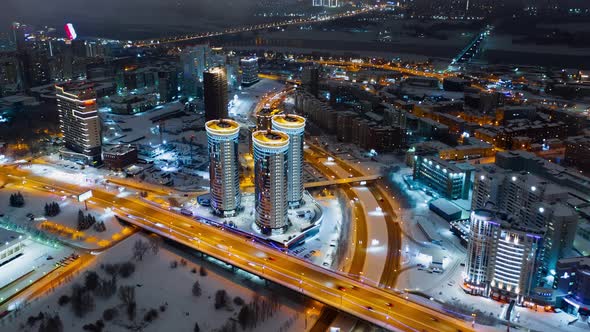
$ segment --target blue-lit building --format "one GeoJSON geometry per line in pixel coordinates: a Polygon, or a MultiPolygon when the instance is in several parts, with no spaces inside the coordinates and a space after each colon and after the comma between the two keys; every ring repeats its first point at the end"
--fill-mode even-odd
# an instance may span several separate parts
{"type": "Polygon", "coordinates": [[[263,234],[280,234],[286,230],[289,226],[288,213],[288,159],[289,137],[286,133],[270,130],[264,131],[257,131],[252,134],[254,157],[255,185],[255,224],[263,234]]]}
{"type": "Polygon", "coordinates": [[[567,312],[574,315],[590,315],[590,256],[579,257],[560,259],[557,263],[554,284],[554,288],[556,289],[557,305],[567,312]]]}
{"type": "Polygon", "coordinates": [[[436,157],[424,156],[414,156],[413,179],[432,189],[442,196],[448,199],[468,199],[472,181],[472,174],[475,168],[468,163],[464,163],[450,162],[436,157]]]}

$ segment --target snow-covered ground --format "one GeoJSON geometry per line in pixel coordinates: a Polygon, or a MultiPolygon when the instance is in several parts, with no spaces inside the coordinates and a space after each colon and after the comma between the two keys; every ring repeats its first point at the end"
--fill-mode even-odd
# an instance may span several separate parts
{"type": "MultiPolygon", "coordinates": [[[[134,261],[136,268],[134,273],[127,279],[119,277],[117,282],[118,286],[130,285],[135,289],[137,308],[137,317],[134,323],[129,321],[124,311],[119,308],[119,314],[113,321],[105,322],[107,331],[129,331],[125,326],[142,324],[145,313],[152,308],[158,310],[158,317],[151,323],[145,325],[142,331],[192,331],[196,322],[202,331],[210,331],[220,328],[227,320],[236,318],[240,307],[232,302],[235,297],[241,297],[247,304],[255,295],[268,300],[273,292],[276,295],[281,305],[273,317],[258,325],[255,330],[260,331],[303,331],[306,323],[311,324],[314,317],[313,313],[308,315],[304,305],[299,297],[276,286],[265,286],[263,281],[259,278],[241,271],[233,272],[227,267],[179,250],[164,244],[157,255],[147,254],[142,261],[134,261]],[[214,302],[216,290],[225,290],[230,297],[231,309],[214,309],[214,302]],[[192,289],[195,280],[199,282],[202,292],[201,296],[193,296],[192,289]],[[200,276],[199,270],[202,265],[208,272],[207,276],[200,276]],[[175,269],[170,266],[172,262],[180,263],[175,269]],[[185,267],[180,262],[183,258],[188,262],[185,267]],[[165,312],[160,311],[160,306],[165,306],[165,312]]],[[[16,331],[20,325],[26,323],[27,317],[42,311],[59,314],[64,324],[64,331],[81,331],[84,325],[102,319],[103,310],[120,306],[121,301],[117,295],[104,299],[95,296],[95,308],[82,318],[75,317],[69,305],[61,306],[57,304],[59,296],[70,293],[71,285],[84,283],[83,272],[67,284],[59,287],[51,294],[29,305],[16,318],[0,320],[0,331],[16,331]]],[[[139,239],[148,241],[145,235],[136,234],[100,255],[89,269],[97,271],[102,278],[106,277],[106,272],[100,268],[103,264],[124,262],[131,258],[133,245],[139,239]]],[[[38,331],[38,324],[32,327],[26,327],[21,331],[38,331]]]]}
{"type": "Polygon", "coordinates": [[[53,188],[45,188],[37,187],[33,189],[27,184],[11,184],[0,190],[0,209],[11,222],[25,225],[39,229],[55,236],[60,240],[79,248],[88,249],[101,249],[123,238],[131,231],[119,223],[112,212],[101,209],[93,209],[92,198],[88,202],[88,211],[85,210],[84,204],[67,194],[53,188]],[[81,209],[85,215],[89,214],[95,217],[97,222],[104,222],[107,229],[103,232],[97,232],[92,227],[84,231],[77,231],[78,213],[81,209]],[[61,211],[56,217],[44,217],[44,209],[45,203],[58,202],[61,211]],[[18,208],[9,206],[9,196],[19,191],[24,197],[25,201],[24,207],[18,208]],[[30,213],[35,216],[33,221],[26,215],[30,213]]]}

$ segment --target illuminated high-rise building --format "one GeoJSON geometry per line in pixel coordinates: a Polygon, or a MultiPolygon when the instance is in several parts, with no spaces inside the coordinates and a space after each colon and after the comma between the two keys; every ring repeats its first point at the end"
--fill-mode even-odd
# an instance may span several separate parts
{"type": "Polygon", "coordinates": [[[471,213],[471,239],[470,239],[463,286],[470,294],[488,296],[498,300],[509,302],[513,299],[520,305],[538,284],[540,276],[543,247],[543,231],[539,228],[527,226],[504,214],[485,209],[477,209],[471,213]]]}
{"type": "Polygon", "coordinates": [[[258,58],[254,56],[255,57],[244,58],[240,60],[240,64],[242,71],[242,77],[241,81],[242,85],[247,86],[251,86],[259,81],[258,73],[259,75],[258,58]]]}
{"type": "Polygon", "coordinates": [[[272,119],[272,126],[273,130],[281,131],[289,135],[288,166],[288,189],[287,196],[289,207],[300,207],[303,201],[303,193],[304,189],[303,182],[304,135],[305,127],[305,118],[300,116],[291,114],[284,115],[275,115],[272,119]]]}
{"type": "Polygon", "coordinates": [[[222,216],[234,216],[240,208],[241,200],[239,174],[238,149],[239,125],[236,121],[226,119],[212,120],[206,123],[206,128],[208,140],[208,149],[210,164],[209,170],[210,176],[210,183],[211,205],[215,214],[222,216]]]}
{"type": "Polygon", "coordinates": [[[205,115],[206,120],[208,121],[216,119],[223,119],[228,117],[228,84],[225,69],[222,67],[214,67],[204,72],[203,76],[204,80],[204,93],[205,115]]]}
{"type": "Polygon", "coordinates": [[[182,90],[183,94],[189,97],[202,96],[203,82],[204,79],[203,74],[211,65],[211,50],[208,44],[202,44],[185,48],[180,54],[180,60],[182,67],[182,84],[183,88],[182,90]]]}
{"type": "Polygon", "coordinates": [[[279,234],[285,231],[289,225],[287,214],[288,210],[288,203],[287,199],[288,187],[287,180],[289,137],[286,133],[270,130],[265,131],[256,131],[252,135],[254,150],[255,194],[255,222],[263,234],[279,234]]]}
{"type": "Polygon", "coordinates": [[[54,87],[56,88],[57,105],[61,129],[67,150],[60,152],[64,157],[81,161],[90,164],[96,164],[101,162],[101,124],[98,115],[96,100],[96,95],[92,84],[84,83],[79,83],[75,84],[71,83],[54,87]]]}
{"type": "Polygon", "coordinates": [[[272,120],[273,112],[270,107],[270,106],[267,105],[261,109],[256,113],[256,124],[257,130],[265,130],[272,129],[272,120]]]}

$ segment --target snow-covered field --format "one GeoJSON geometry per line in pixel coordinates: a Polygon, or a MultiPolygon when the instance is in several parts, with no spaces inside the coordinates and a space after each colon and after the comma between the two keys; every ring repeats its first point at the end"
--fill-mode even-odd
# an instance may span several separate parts
{"type": "Polygon", "coordinates": [[[99,249],[105,247],[129,234],[129,230],[119,223],[111,212],[100,209],[93,209],[92,198],[88,203],[89,211],[85,210],[84,204],[79,202],[74,198],[52,188],[36,188],[32,191],[31,187],[14,184],[9,184],[4,188],[0,190],[0,209],[11,222],[41,229],[55,236],[59,239],[76,247],[86,249],[99,249]],[[95,217],[97,222],[104,222],[107,229],[103,232],[97,232],[92,227],[85,231],[77,232],[78,210],[82,210],[85,215],[89,214],[95,217]],[[56,217],[44,217],[44,209],[45,203],[58,202],[61,211],[56,217]],[[19,191],[25,198],[25,207],[18,208],[9,206],[9,196],[19,191]],[[26,215],[30,213],[34,215],[34,221],[26,215]]]}
{"type": "MultiPolygon", "coordinates": [[[[109,308],[119,308],[119,314],[111,321],[105,321],[105,331],[129,331],[128,326],[143,326],[142,331],[192,331],[196,322],[202,331],[216,331],[229,320],[236,319],[240,306],[233,303],[234,297],[240,297],[248,304],[256,294],[263,300],[270,300],[272,291],[278,298],[281,307],[272,316],[252,330],[259,331],[302,331],[306,320],[304,307],[301,298],[276,286],[265,286],[261,279],[241,271],[233,272],[229,268],[163,244],[156,256],[149,251],[141,261],[133,260],[136,270],[129,278],[118,277],[117,286],[132,286],[135,290],[135,296],[137,304],[137,315],[134,321],[130,321],[124,311],[120,308],[121,300],[116,294],[106,300],[95,295],[95,309],[81,318],[75,316],[70,305],[58,306],[58,298],[65,294],[69,294],[74,283],[84,284],[85,273],[80,274],[69,283],[58,288],[51,294],[25,308],[16,319],[0,321],[0,331],[17,331],[19,326],[26,323],[27,318],[41,311],[59,314],[64,325],[64,331],[81,331],[84,325],[102,319],[103,311],[109,308]],[[225,290],[229,296],[231,304],[230,308],[214,309],[215,293],[219,290],[225,290]],[[153,308],[158,311],[158,316],[151,324],[144,321],[145,312],[153,308]],[[195,281],[199,282],[202,292],[200,296],[193,295],[192,290],[195,281]],[[207,276],[201,276],[199,272],[202,265],[207,271],[207,276]],[[178,262],[176,269],[171,267],[172,262],[178,262]],[[184,258],[187,262],[185,267],[181,262],[184,258]],[[165,311],[159,310],[162,305],[165,311]]],[[[139,240],[150,241],[146,235],[136,234],[100,255],[89,269],[97,271],[101,278],[106,278],[107,274],[101,267],[105,264],[126,262],[131,259],[134,244],[139,240]]],[[[26,326],[22,331],[38,331],[38,324],[31,327],[26,326]]],[[[313,317],[309,316],[310,322],[313,317]]]]}

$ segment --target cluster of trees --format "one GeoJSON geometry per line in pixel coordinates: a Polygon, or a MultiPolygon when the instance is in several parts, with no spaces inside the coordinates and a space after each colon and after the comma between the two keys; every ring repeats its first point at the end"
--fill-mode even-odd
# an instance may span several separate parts
{"type": "Polygon", "coordinates": [[[128,278],[134,273],[135,269],[135,265],[131,262],[122,262],[124,263],[107,264],[101,265],[101,268],[109,275],[113,278],[119,276],[123,278],[128,278]]]}
{"type": "Polygon", "coordinates": [[[19,192],[18,192],[14,194],[11,194],[9,199],[9,203],[11,207],[23,207],[25,204],[24,196],[19,192]]]}
{"type": "Polygon", "coordinates": [[[269,299],[264,299],[257,295],[256,294],[248,305],[243,305],[238,314],[238,323],[243,330],[256,328],[259,322],[263,322],[272,317],[280,307],[279,297],[273,296],[269,299]]]}
{"type": "Polygon", "coordinates": [[[45,216],[49,217],[53,217],[58,215],[61,211],[59,204],[55,202],[51,202],[53,203],[46,203],[44,208],[45,214],[45,216]]]}
{"type": "Polygon", "coordinates": [[[86,230],[93,226],[96,222],[96,218],[90,214],[86,215],[85,216],[83,210],[79,210],[78,215],[77,226],[78,224],[78,230],[86,230]]]}
{"type": "Polygon", "coordinates": [[[97,232],[102,232],[106,231],[106,226],[103,221],[98,221],[98,223],[96,219],[93,215],[89,214],[85,215],[83,211],[79,209],[78,215],[77,228],[82,231],[88,229],[92,227],[97,232]]]}
{"type": "Polygon", "coordinates": [[[470,305],[457,301],[443,303],[443,308],[449,312],[455,312],[460,313],[466,316],[471,316],[469,315],[475,314],[476,322],[480,324],[492,326],[498,324],[499,320],[492,311],[488,313],[484,312],[472,305],[470,305]]]}
{"type": "Polygon", "coordinates": [[[135,320],[136,315],[137,311],[137,304],[135,298],[135,288],[132,286],[120,286],[118,295],[120,299],[125,307],[126,312],[129,320],[131,321],[135,320]]]}
{"type": "Polygon", "coordinates": [[[134,259],[138,261],[142,261],[146,253],[149,251],[154,255],[158,254],[160,246],[160,238],[153,236],[150,241],[144,241],[140,239],[135,242],[132,251],[134,259]]]}
{"type": "Polygon", "coordinates": [[[105,326],[104,322],[102,320],[98,320],[94,323],[85,324],[83,327],[84,332],[85,331],[94,332],[102,332],[105,326]]]}
{"type": "Polygon", "coordinates": [[[227,306],[229,301],[229,298],[226,291],[224,290],[219,290],[215,293],[215,297],[214,304],[215,309],[219,309],[223,308],[227,306]]]}
{"type": "Polygon", "coordinates": [[[38,329],[39,332],[61,332],[64,330],[62,320],[58,314],[52,315],[47,313],[39,312],[38,316],[29,316],[27,320],[27,324],[29,328],[33,328],[37,322],[40,322],[40,325],[38,329]]]}
{"type": "MultiPolygon", "coordinates": [[[[47,233],[42,230],[37,229],[33,226],[29,224],[19,223],[15,223],[11,221],[6,217],[4,218],[0,218],[0,227],[15,231],[20,233],[24,233],[30,235],[35,241],[39,242],[55,247],[59,246],[62,244],[56,236],[47,233]]],[[[42,229],[44,227],[42,223],[41,225],[42,229]]]]}
{"type": "Polygon", "coordinates": [[[94,224],[93,229],[97,232],[102,232],[106,231],[106,226],[103,221],[99,221],[94,224]]]}

